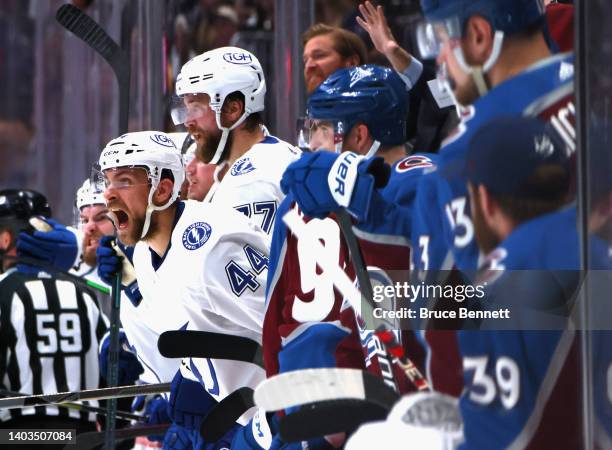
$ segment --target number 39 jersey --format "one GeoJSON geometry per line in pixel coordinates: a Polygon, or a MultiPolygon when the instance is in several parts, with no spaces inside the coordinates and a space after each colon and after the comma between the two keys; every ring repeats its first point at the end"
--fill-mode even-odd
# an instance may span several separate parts
{"type": "MultiPolygon", "coordinates": [[[[42,272],[37,277],[24,274],[12,268],[0,278],[0,380],[3,388],[25,394],[48,394],[98,388],[99,382],[98,349],[99,341],[107,330],[107,322],[91,292],[71,282],[52,278],[42,272]]],[[[95,414],[66,409],[55,406],[41,406],[0,411],[0,421],[27,415],[42,415],[95,421],[95,414]]],[[[98,405],[97,401],[91,401],[91,405],[98,405]]]]}
{"type": "Polygon", "coordinates": [[[545,311],[556,317],[565,317],[572,304],[572,299],[579,282],[579,243],[576,225],[576,208],[544,215],[519,225],[487,258],[478,275],[490,281],[487,287],[487,301],[496,303],[492,308],[502,305],[513,305],[510,310],[514,324],[532,323],[531,327],[519,331],[497,330],[459,331],[459,345],[463,360],[465,389],[459,402],[464,423],[465,449],[516,448],[581,448],[581,426],[580,387],[586,380],[580,378],[578,350],[579,344],[578,335],[573,327],[542,330],[533,329],[546,327],[545,311]]]}
{"type": "MultiPolygon", "coordinates": [[[[243,215],[228,207],[193,201],[179,203],[169,247],[161,259],[142,241],[135,246],[134,265],[143,299],[138,307],[143,325],[159,334],[167,330],[178,329],[187,324],[187,329],[215,332],[241,336],[260,342],[265,302],[265,284],[268,262],[269,237],[256,225],[243,215]]],[[[220,400],[237,388],[245,386],[254,387],[264,376],[263,370],[252,364],[224,360],[194,359],[185,361],[181,368],[183,375],[200,382],[216,400],[220,400]]],[[[157,350],[157,339],[146,342],[129,342],[135,347],[140,357],[150,364],[162,381],[170,381],[178,368],[177,360],[162,359],[157,350]]]]}
{"type": "Polygon", "coordinates": [[[265,139],[251,147],[245,154],[234,162],[221,181],[215,182],[204,201],[216,204],[222,204],[230,206],[243,213],[261,227],[266,233],[271,234],[276,216],[276,211],[284,196],[280,188],[280,181],[285,168],[292,162],[299,158],[301,151],[297,148],[272,136],[266,136],[265,139]]]}

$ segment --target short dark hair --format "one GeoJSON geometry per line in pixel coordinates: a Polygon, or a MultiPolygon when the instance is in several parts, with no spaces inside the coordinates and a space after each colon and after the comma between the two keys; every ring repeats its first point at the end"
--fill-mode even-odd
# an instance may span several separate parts
{"type": "Polygon", "coordinates": [[[571,180],[570,175],[566,169],[556,164],[549,164],[540,167],[528,178],[526,182],[531,192],[537,192],[538,196],[523,197],[519,197],[508,194],[500,195],[491,193],[491,197],[497,202],[501,210],[512,219],[515,223],[519,224],[545,214],[556,211],[569,201],[569,195],[571,180]]]}
{"type": "MultiPolygon", "coordinates": [[[[263,120],[262,116],[260,112],[254,112],[248,116],[243,123],[245,127],[246,131],[253,132],[263,124],[263,120]]],[[[231,93],[226,96],[225,101],[238,101],[242,102],[244,108],[245,100],[244,93],[237,91],[231,93]]]]}
{"type": "Polygon", "coordinates": [[[332,35],[334,49],[344,60],[354,56],[358,57],[357,65],[362,65],[367,63],[367,49],[365,44],[361,38],[356,34],[343,28],[330,26],[323,23],[316,23],[307,29],[302,35],[302,44],[304,48],[308,41],[317,36],[326,35],[332,35]]]}

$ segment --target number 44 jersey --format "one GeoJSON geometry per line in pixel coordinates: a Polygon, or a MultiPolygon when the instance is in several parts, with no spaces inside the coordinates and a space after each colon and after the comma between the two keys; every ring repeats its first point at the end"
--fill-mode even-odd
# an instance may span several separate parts
{"type": "MultiPolygon", "coordinates": [[[[142,241],[135,246],[134,265],[143,299],[139,306],[142,320],[150,328],[156,330],[158,335],[167,330],[179,329],[187,323],[187,329],[206,331],[241,336],[260,342],[265,302],[265,286],[268,262],[269,237],[256,225],[243,215],[228,207],[193,201],[179,203],[169,246],[164,256],[160,257],[142,241]]],[[[184,376],[199,381],[216,400],[220,400],[237,388],[245,386],[254,387],[264,376],[263,370],[252,364],[227,360],[187,359],[181,367],[184,376]]],[[[145,358],[157,366],[153,370],[159,373],[162,380],[170,380],[178,368],[176,361],[158,357],[157,342],[141,342],[140,347],[132,341],[138,352],[146,351],[145,358]]]]}

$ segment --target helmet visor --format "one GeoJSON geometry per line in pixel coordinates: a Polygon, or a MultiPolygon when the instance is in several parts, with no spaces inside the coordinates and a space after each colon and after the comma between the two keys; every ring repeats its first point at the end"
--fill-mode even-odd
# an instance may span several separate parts
{"type": "Polygon", "coordinates": [[[298,144],[301,148],[313,151],[323,150],[337,151],[341,151],[343,139],[346,129],[345,121],[333,119],[323,119],[301,118],[298,121],[298,144]]]}
{"type": "Polygon", "coordinates": [[[174,125],[181,125],[190,120],[197,120],[203,117],[210,108],[209,105],[197,100],[195,101],[186,102],[185,97],[174,96],[171,102],[171,115],[174,125]]]}
{"type": "Polygon", "coordinates": [[[92,168],[90,181],[92,189],[95,194],[103,194],[106,189],[125,189],[142,185],[151,185],[151,182],[148,171],[145,167],[139,166],[125,166],[107,169],[102,171],[99,165],[95,164],[92,168]],[[137,171],[143,171],[147,177],[147,182],[137,181],[143,178],[137,175],[137,171]]]}
{"type": "Polygon", "coordinates": [[[456,41],[460,38],[462,33],[460,21],[458,17],[453,17],[442,21],[430,22],[423,22],[418,25],[416,31],[417,42],[420,55],[422,59],[435,59],[439,54],[444,44],[452,41],[456,41]]]}

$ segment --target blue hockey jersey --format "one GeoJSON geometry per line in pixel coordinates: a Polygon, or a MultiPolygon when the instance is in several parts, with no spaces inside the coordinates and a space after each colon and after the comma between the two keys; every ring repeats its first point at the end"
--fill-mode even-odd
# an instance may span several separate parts
{"type": "MultiPolygon", "coordinates": [[[[541,331],[532,328],[519,331],[493,330],[459,331],[459,346],[463,361],[465,390],[460,400],[461,413],[464,420],[465,449],[524,448],[581,448],[580,381],[577,336],[572,326],[541,331]]],[[[487,301],[511,306],[511,314],[535,314],[548,311],[559,313],[572,303],[579,278],[580,259],[576,217],[576,209],[572,208],[541,216],[518,226],[488,257],[479,273],[479,278],[490,280],[487,289],[487,301]]]]}

